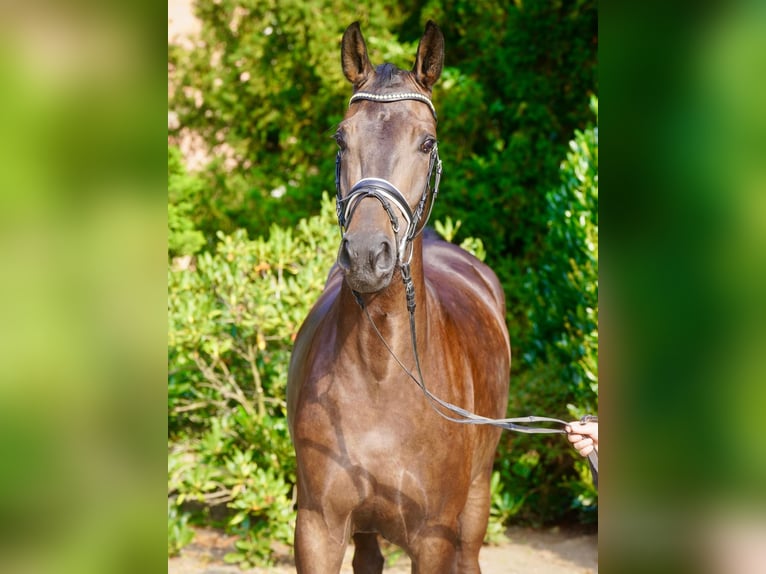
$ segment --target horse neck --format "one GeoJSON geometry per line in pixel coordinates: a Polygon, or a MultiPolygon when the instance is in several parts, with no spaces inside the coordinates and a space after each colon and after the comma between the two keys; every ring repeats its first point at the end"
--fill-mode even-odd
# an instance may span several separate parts
{"type": "MultiPolygon", "coordinates": [[[[397,268],[388,287],[380,292],[372,294],[363,294],[364,310],[358,303],[354,294],[344,280],[341,290],[341,307],[347,311],[341,315],[341,331],[357,341],[356,347],[361,359],[380,362],[381,351],[393,362],[380,339],[382,337],[399,359],[408,364],[414,359],[411,337],[410,316],[407,306],[405,289],[400,268],[397,268]]],[[[427,327],[428,309],[422,257],[422,237],[417,237],[414,242],[410,269],[415,292],[415,328],[418,338],[418,350],[424,343],[427,327]]]]}

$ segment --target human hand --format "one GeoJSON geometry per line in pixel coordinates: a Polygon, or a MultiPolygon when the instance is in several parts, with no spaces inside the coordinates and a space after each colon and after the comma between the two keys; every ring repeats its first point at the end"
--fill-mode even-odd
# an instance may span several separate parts
{"type": "Polygon", "coordinates": [[[584,457],[585,457],[595,450],[598,454],[598,422],[587,422],[583,423],[579,421],[574,421],[565,426],[568,440],[572,443],[575,449],[584,457]]]}

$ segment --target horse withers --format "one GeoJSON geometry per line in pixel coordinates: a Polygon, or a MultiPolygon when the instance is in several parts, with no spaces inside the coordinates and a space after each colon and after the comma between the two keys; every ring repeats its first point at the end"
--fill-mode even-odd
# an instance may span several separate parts
{"type": "Polygon", "coordinates": [[[355,540],[354,573],[382,572],[384,561],[378,545],[378,534],[404,549],[411,558],[413,573],[480,573],[478,557],[489,518],[491,468],[501,429],[484,426],[460,425],[441,417],[413,379],[421,381],[435,396],[493,419],[506,414],[511,350],[505,321],[504,294],[493,271],[460,248],[422,231],[435,196],[441,168],[436,137],[436,114],[429,95],[443,67],[444,39],[438,27],[429,21],[419,44],[413,71],[403,71],[390,64],[372,67],[358,22],[348,27],[342,39],[342,69],[354,90],[347,112],[335,135],[339,147],[336,176],[339,220],[343,232],[336,263],[330,272],[325,289],[296,336],[288,378],[288,419],[297,459],[297,514],[295,556],[298,573],[339,573],[349,538],[355,540]]]}

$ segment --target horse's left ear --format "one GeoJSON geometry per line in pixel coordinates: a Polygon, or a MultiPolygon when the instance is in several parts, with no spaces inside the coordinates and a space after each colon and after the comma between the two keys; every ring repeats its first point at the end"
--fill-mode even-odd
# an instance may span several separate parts
{"type": "Polygon", "coordinates": [[[412,70],[416,80],[423,88],[430,91],[440,76],[442,70],[444,57],[444,40],[442,32],[434,22],[429,20],[426,25],[424,34],[419,42],[415,64],[412,70]]]}
{"type": "Polygon", "coordinates": [[[342,67],[345,76],[353,85],[355,90],[367,81],[375,72],[369,60],[366,45],[360,29],[359,22],[353,22],[346,30],[343,36],[342,41],[341,59],[342,67]]]}

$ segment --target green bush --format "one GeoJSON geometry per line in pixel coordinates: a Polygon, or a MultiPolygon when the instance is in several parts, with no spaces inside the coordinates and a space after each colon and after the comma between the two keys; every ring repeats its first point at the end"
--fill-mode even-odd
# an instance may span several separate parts
{"type": "Polygon", "coordinates": [[[288,362],[293,340],[311,305],[321,292],[337,249],[338,235],[334,203],[325,196],[321,214],[303,221],[292,231],[273,226],[269,238],[249,240],[243,230],[228,236],[220,232],[215,253],[205,252],[182,268],[176,260],[169,270],[169,380],[168,397],[169,419],[169,496],[174,506],[183,511],[197,509],[195,518],[209,520],[212,508],[225,507],[222,524],[229,532],[241,534],[238,551],[228,558],[244,564],[268,561],[271,541],[292,542],[292,487],[295,482],[294,456],[286,423],[285,391],[288,362]]]}
{"type": "Polygon", "coordinates": [[[171,258],[175,257],[192,255],[197,252],[205,245],[206,241],[202,232],[196,228],[195,215],[203,183],[198,177],[188,173],[183,164],[183,160],[180,150],[173,146],[168,146],[168,254],[171,258]]]}
{"type": "MultiPolygon", "coordinates": [[[[574,383],[578,409],[593,408],[592,398],[597,391],[598,305],[598,127],[592,127],[584,131],[576,131],[566,158],[561,165],[561,185],[547,194],[547,235],[546,248],[536,268],[527,270],[529,281],[528,288],[532,293],[529,316],[533,325],[532,338],[533,342],[524,357],[529,363],[539,359],[556,360],[564,366],[563,376],[574,383]]],[[[597,100],[593,97],[591,108],[598,119],[597,100]]]]}
{"type": "MultiPolygon", "coordinates": [[[[593,127],[576,132],[566,159],[561,163],[560,184],[546,195],[546,243],[535,268],[527,268],[524,299],[529,302],[528,319],[532,329],[531,344],[515,356],[527,364],[520,377],[513,380],[509,410],[516,414],[545,414],[574,420],[585,414],[596,414],[598,407],[598,127],[593,127]]],[[[513,500],[523,499],[517,518],[537,523],[556,521],[571,517],[587,522],[596,519],[597,494],[590,478],[587,462],[576,454],[567,441],[559,438],[515,436],[507,432],[501,443],[499,466],[505,490],[513,500]]],[[[598,119],[597,101],[594,97],[591,108],[598,119]]]]}
{"type": "Polygon", "coordinates": [[[361,15],[369,22],[367,40],[371,57],[380,64],[385,58],[411,67],[416,46],[400,44],[389,30],[401,9],[379,0],[364,7],[349,0],[330,2],[319,0],[283,0],[277,3],[254,0],[201,0],[195,4],[195,12],[202,24],[200,40],[192,51],[171,45],[169,52],[171,75],[170,105],[180,122],[170,132],[175,139],[188,129],[201,137],[212,159],[203,176],[210,191],[205,198],[205,209],[210,216],[206,230],[212,236],[218,229],[229,233],[240,227],[259,234],[273,222],[289,226],[312,213],[334,172],[334,127],[342,118],[350,91],[340,67],[339,41],[345,27],[361,15]]]}
{"type": "Polygon", "coordinates": [[[175,503],[169,499],[168,504],[168,555],[173,556],[177,555],[181,549],[192,541],[194,536],[194,532],[188,524],[189,516],[179,510],[175,503]]]}

